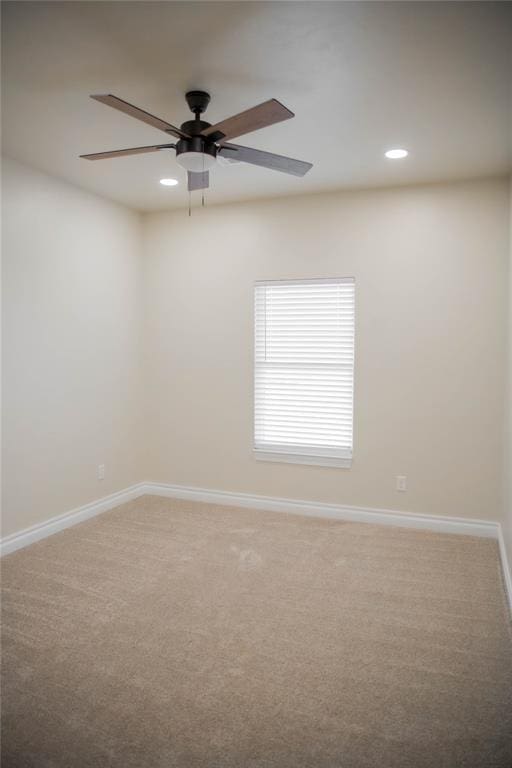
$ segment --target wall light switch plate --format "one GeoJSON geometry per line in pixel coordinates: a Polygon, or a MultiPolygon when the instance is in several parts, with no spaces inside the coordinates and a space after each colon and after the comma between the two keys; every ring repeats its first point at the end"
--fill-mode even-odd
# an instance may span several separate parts
{"type": "Polygon", "coordinates": [[[396,490],[400,492],[405,492],[407,489],[407,477],[405,476],[396,476],[396,490]]]}
{"type": "Polygon", "coordinates": [[[99,466],[98,464],[97,476],[98,480],[103,480],[105,477],[105,464],[100,464],[99,466]]]}

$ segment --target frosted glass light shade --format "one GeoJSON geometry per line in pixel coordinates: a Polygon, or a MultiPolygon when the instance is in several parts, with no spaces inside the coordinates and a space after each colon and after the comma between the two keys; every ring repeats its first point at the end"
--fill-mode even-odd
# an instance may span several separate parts
{"type": "Polygon", "coordinates": [[[209,170],[215,165],[215,158],[208,154],[196,151],[189,151],[187,152],[183,152],[176,157],[176,162],[188,171],[197,173],[209,170]]]}

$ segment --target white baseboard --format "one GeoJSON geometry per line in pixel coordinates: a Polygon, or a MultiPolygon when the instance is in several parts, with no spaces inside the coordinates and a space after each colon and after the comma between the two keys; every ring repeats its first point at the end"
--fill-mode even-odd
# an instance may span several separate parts
{"type": "Polygon", "coordinates": [[[10,553],[67,528],[138,497],[144,493],[144,484],[140,483],[77,508],[61,515],[55,516],[44,522],[30,527],[0,539],[0,552],[2,556],[10,553]]]}
{"type": "Polygon", "coordinates": [[[495,539],[498,541],[505,587],[511,612],[512,610],[512,579],[500,523],[475,519],[407,513],[390,510],[313,502],[222,491],[177,485],[148,482],[143,485],[143,494],[154,495],[224,505],[336,519],[346,521],[405,527],[444,533],[468,535],[495,539]]]}
{"type": "Polygon", "coordinates": [[[506,591],[511,612],[512,612],[512,572],[511,565],[509,562],[502,529],[500,525],[498,540],[503,574],[505,589],[506,591]]]}
{"type": "Polygon", "coordinates": [[[498,539],[500,526],[495,522],[456,517],[449,517],[400,512],[391,510],[333,504],[221,491],[176,485],[154,483],[150,482],[143,485],[145,494],[197,501],[216,504],[266,510],[349,521],[398,526],[449,533],[463,534],[498,539]]]}
{"type": "Polygon", "coordinates": [[[8,554],[57,532],[143,495],[152,495],[224,505],[248,508],[357,522],[404,527],[448,533],[492,538],[498,541],[507,596],[512,611],[512,579],[501,526],[496,522],[464,518],[407,513],[383,509],[359,507],[238,493],[178,485],[143,482],[88,504],[6,537],[0,540],[0,551],[2,555],[8,554]]]}

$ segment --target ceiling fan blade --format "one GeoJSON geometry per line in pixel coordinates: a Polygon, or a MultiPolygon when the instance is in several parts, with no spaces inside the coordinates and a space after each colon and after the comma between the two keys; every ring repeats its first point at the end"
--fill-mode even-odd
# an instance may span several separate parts
{"type": "Polygon", "coordinates": [[[279,171],[301,177],[305,175],[311,168],[312,164],[307,162],[239,145],[229,144],[223,144],[219,150],[220,156],[236,161],[244,162],[279,171]]]}
{"type": "Polygon", "coordinates": [[[163,131],[179,138],[190,138],[190,136],[182,131],[178,128],[155,116],[111,94],[90,95],[92,98],[137,119],[163,131]]]}
{"type": "Polygon", "coordinates": [[[275,99],[271,99],[263,103],[224,120],[203,130],[201,134],[215,141],[221,141],[243,135],[259,129],[285,120],[294,117],[294,114],[278,101],[275,99]]]}
{"type": "Polygon", "coordinates": [[[209,188],[209,171],[199,172],[192,172],[188,171],[188,191],[192,191],[209,188]]]}
{"type": "Polygon", "coordinates": [[[81,158],[91,160],[98,160],[147,153],[156,152],[165,149],[170,149],[175,148],[175,144],[165,144],[161,145],[158,145],[139,147],[103,152],[80,155],[81,158]]]}

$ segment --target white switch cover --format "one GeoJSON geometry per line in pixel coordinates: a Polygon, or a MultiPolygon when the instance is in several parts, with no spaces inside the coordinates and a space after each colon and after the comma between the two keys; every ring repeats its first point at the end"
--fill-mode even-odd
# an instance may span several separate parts
{"type": "Polygon", "coordinates": [[[407,477],[405,476],[396,476],[396,490],[401,492],[405,492],[407,489],[407,477]]]}
{"type": "Polygon", "coordinates": [[[103,480],[105,477],[105,464],[100,464],[99,466],[98,464],[98,469],[97,474],[98,480],[103,480]]]}

